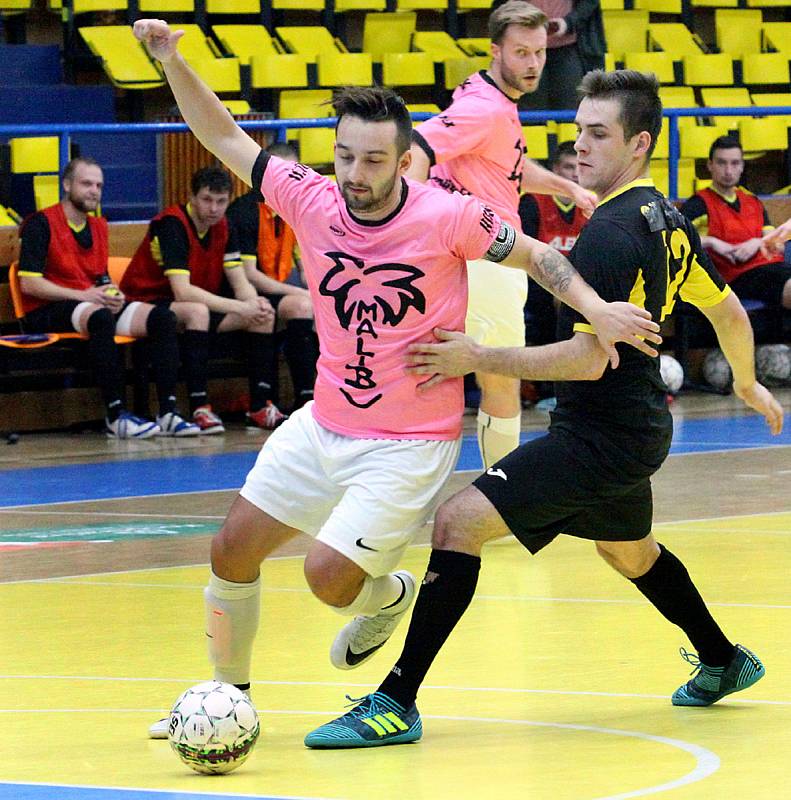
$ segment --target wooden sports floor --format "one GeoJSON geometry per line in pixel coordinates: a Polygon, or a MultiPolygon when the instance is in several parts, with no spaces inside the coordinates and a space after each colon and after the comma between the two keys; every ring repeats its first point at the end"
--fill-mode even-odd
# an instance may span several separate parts
{"type": "MultiPolygon", "coordinates": [[[[254,658],[253,693],[264,731],[249,761],[229,776],[199,777],[181,764],[165,742],[147,740],[146,730],[187,686],[210,677],[204,646],[202,593],[210,534],[218,527],[263,438],[240,430],[198,441],[112,442],[96,434],[23,436],[18,445],[0,447],[0,800],[187,800],[206,797],[303,798],[610,800],[656,795],[671,800],[773,800],[790,797],[791,703],[791,431],[772,441],[757,418],[742,413],[734,399],[695,395],[676,399],[674,452],[655,479],[655,535],[683,559],[730,638],[751,647],[764,661],[768,674],[758,685],[709,709],[674,709],[668,698],[691,670],[677,652],[689,642],[653,610],[636,590],[595,556],[593,545],[564,537],[534,558],[512,540],[488,546],[476,599],[432,669],[418,700],[426,733],[418,744],[358,751],[309,751],[301,744],[305,732],[342,712],[346,694],[359,698],[377,685],[400,650],[405,624],[377,657],[353,673],[335,672],[328,660],[329,645],[342,620],[309,595],[301,575],[302,540],[265,565],[262,621],[254,658]]],[[[428,557],[429,527],[405,558],[405,566],[420,576],[428,557]]],[[[461,488],[475,473],[475,447],[469,438],[451,488],[461,488]]],[[[536,436],[547,418],[526,411],[524,432],[536,436]]],[[[778,394],[791,413],[791,389],[778,394]]]]}

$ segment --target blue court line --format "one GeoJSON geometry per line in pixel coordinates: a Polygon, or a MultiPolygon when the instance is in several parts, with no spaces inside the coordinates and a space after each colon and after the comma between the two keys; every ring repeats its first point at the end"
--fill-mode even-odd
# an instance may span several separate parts
{"type": "MultiPolygon", "coordinates": [[[[257,456],[257,452],[162,457],[138,460],[17,469],[0,471],[0,507],[18,506],[219,490],[240,489],[257,456]]],[[[752,416],[676,420],[671,455],[791,445],[791,419],[787,419],[787,430],[777,438],[771,436],[762,417],[752,416]]],[[[457,471],[473,471],[482,469],[476,439],[469,436],[464,438],[457,471]]],[[[522,434],[522,442],[543,436],[542,430],[522,434]]]]}
{"type": "Polygon", "coordinates": [[[282,796],[239,794],[200,793],[163,790],[148,790],[132,788],[103,788],[54,784],[0,783],[0,800],[240,800],[240,798],[250,798],[254,800],[317,800],[312,798],[292,796],[282,796]]]}

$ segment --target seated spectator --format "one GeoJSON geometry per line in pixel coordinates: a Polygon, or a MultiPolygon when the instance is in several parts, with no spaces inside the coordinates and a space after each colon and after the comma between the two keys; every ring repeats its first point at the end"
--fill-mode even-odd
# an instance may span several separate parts
{"type": "Polygon", "coordinates": [[[60,332],[72,330],[87,334],[90,361],[100,387],[106,409],[107,434],[118,439],[147,438],[154,435],[191,436],[200,433],[197,426],[184,420],[177,411],[175,393],[178,365],[177,325],[175,315],[166,309],[127,298],[111,281],[107,273],[108,251],[108,228],[106,220],[93,214],[100,203],[103,186],[103,171],[93,159],[82,157],[71,160],[65,169],[62,180],[64,196],[60,203],[37,212],[27,219],[22,228],[19,273],[24,309],[23,327],[29,332],[60,332]],[[152,359],[159,401],[159,414],[156,423],[133,415],[125,407],[122,363],[114,338],[115,334],[147,338],[151,341],[152,359]]]}
{"type": "Polygon", "coordinates": [[[168,207],[153,219],[125,274],[121,288],[131,296],[169,307],[186,329],[184,359],[192,418],[205,434],[224,433],[224,425],[207,401],[209,335],[242,329],[246,335],[250,404],[248,426],[272,430],[286,418],[272,401],[274,358],[274,310],[267,299],[259,296],[246,277],[240,258],[239,249],[225,213],[229,205],[232,185],[229,173],[217,166],[199,169],[192,177],[189,203],[168,207]]]}
{"type": "MultiPolygon", "coordinates": [[[[233,200],[226,214],[237,235],[246,276],[259,293],[267,299],[275,310],[278,325],[285,328],[284,352],[294,386],[294,410],[313,398],[318,347],[313,328],[313,310],[309,291],[301,285],[297,242],[293,230],[264,202],[257,191],[252,191],[233,200]]],[[[289,144],[275,143],[268,148],[269,153],[292,162],[297,160],[296,151],[289,144]]]]}
{"type": "MultiPolygon", "coordinates": [[[[519,213],[524,233],[550,245],[568,257],[587,219],[572,198],[540,194],[524,194],[520,200],[519,213]]],[[[554,297],[535,281],[528,279],[528,290],[525,313],[526,345],[545,345],[556,341],[557,306],[554,297]]],[[[559,143],[551,162],[551,171],[577,184],[577,155],[572,141],[559,143]]],[[[538,382],[534,385],[540,399],[552,396],[554,390],[551,383],[538,382]]]]}
{"type": "Polygon", "coordinates": [[[761,250],[764,236],[771,228],[766,210],[759,199],[738,185],[744,166],[742,147],[736,138],[724,136],[715,140],[711,146],[707,164],[712,180],[711,186],[698,192],[682,205],[681,210],[693,223],[699,231],[704,246],[721,275],[740,298],[760,300],[772,306],[781,305],[785,308],[791,308],[791,264],[785,262],[782,254],[764,255],[761,250]]]}

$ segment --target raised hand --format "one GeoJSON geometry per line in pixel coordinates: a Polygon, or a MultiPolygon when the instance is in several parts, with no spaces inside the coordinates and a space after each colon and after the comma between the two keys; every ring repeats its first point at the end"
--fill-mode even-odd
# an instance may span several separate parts
{"type": "Polygon", "coordinates": [[[135,37],[144,44],[150,55],[162,63],[166,63],[174,57],[177,51],[178,41],[184,34],[183,29],[173,32],[166,21],[155,19],[143,19],[135,22],[133,29],[135,37]]]}

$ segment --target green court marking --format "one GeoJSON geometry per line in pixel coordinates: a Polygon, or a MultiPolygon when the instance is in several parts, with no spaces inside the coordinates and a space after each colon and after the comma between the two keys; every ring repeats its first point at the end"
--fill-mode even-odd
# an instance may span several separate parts
{"type": "Polygon", "coordinates": [[[105,523],[88,525],[72,525],[44,528],[25,528],[3,531],[0,535],[0,545],[7,543],[21,543],[28,544],[69,541],[118,541],[161,537],[166,536],[184,536],[214,534],[219,528],[219,523],[176,523],[164,520],[159,521],[105,523]]]}

